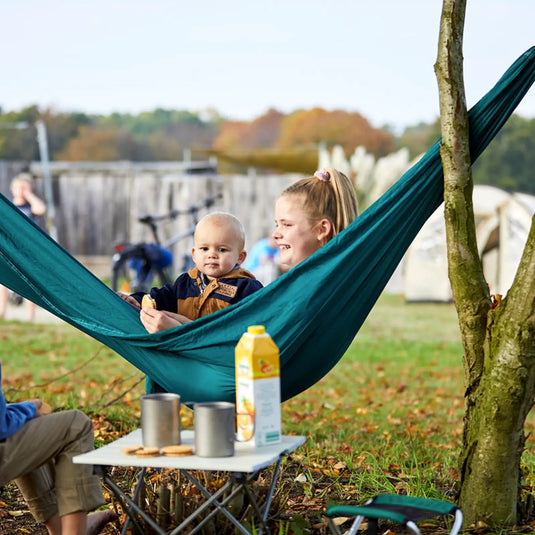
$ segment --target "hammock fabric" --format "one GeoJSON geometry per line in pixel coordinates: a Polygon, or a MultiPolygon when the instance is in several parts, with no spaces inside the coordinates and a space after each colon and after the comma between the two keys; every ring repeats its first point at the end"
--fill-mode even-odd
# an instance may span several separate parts
{"type": "MultiPolygon", "coordinates": [[[[349,346],[412,241],[427,219],[443,202],[443,176],[438,142],[383,195],[345,230],[309,258],[263,289],[235,305],[189,324],[155,334],[148,334],[139,320],[138,313],[29,220],[4,197],[0,197],[0,282],[113,349],[148,376],[148,391],[153,380],[166,390],[180,394],[185,401],[235,400],[234,347],[249,325],[263,324],[280,349],[282,398],[286,400],[312,386],[336,364],[349,346]]],[[[495,86],[470,112],[470,144],[472,160],[476,159],[495,136],[533,83],[535,76],[535,47],[532,47],[513,64],[495,86]]]]}

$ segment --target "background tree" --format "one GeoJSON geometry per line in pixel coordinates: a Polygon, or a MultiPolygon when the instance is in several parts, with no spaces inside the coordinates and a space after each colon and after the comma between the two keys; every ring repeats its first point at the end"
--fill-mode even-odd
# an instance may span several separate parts
{"type": "Polygon", "coordinates": [[[535,181],[533,177],[535,166],[535,119],[528,120],[518,116],[513,116],[507,123],[493,141],[489,148],[474,165],[474,182],[492,185],[508,190],[518,191],[535,195],[535,181]]]}
{"type": "Polygon", "coordinates": [[[159,108],[150,112],[143,112],[137,115],[114,113],[107,117],[99,117],[96,124],[100,126],[117,128],[129,133],[134,140],[150,149],[147,159],[164,161],[175,160],[183,160],[185,150],[189,150],[192,158],[201,157],[193,152],[211,148],[217,135],[222,118],[213,111],[209,110],[205,113],[206,120],[201,119],[199,114],[183,110],[171,110],[159,108]]]}
{"type": "Polygon", "coordinates": [[[462,46],[466,0],[444,0],[441,21],[438,56],[435,68],[439,87],[442,137],[441,155],[444,172],[444,194],[449,276],[460,326],[464,355],[466,409],[460,463],[460,491],[459,502],[468,524],[487,522],[500,525],[516,523],[520,496],[521,458],[525,440],[523,429],[526,417],[533,404],[535,392],[535,228],[533,221],[525,249],[513,284],[507,295],[497,307],[493,307],[477,248],[472,200],[473,184],[470,161],[468,117],[464,92],[462,46]]]}
{"type": "Polygon", "coordinates": [[[78,137],[71,139],[66,148],[56,154],[56,158],[60,160],[73,161],[116,161],[120,160],[141,161],[147,161],[150,152],[147,145],[136,141],[130,133],[121,129],[113,127],[103,128],[97,128],[90,126],[81,126],[78,137]]]}
{"type": "Polygon", "coordinates": [[[400,137],[396,139],[396,148],[408,148],[410,157],[412,159],[425,153],[431,145],[435,143],[440,137],[440,119],[439,118],[433,123],[427,123],[421,122],[416,125],[407,127],[400,137]]]}
{"type": "Polygon", "coordinates": [[[28,123],[28,128],[15,129],[14,127],[0,128],[0,159],[19,160],[19,161],[28,162],[39,159],[39,153],[36,135],[36,131],[33,125],[39,117],[39,111],[37,106],[30,106],[18,112],[8,112],[0,114],[0,124],[4,124],[13,125],[19,123],[28,123]]]}
{"type": "MultiPolygon", "coordinates": [[[[409,126],[400,136],[396,136],[385,126],[376,130],[359,114],[339,110],[331,112],[320,108],[296,111],[287,115],[273,108],[251,121],[228,121],[215,110],[210,108],[197,112],[161,108],[136,114],[112,113],[108,115],[91,115],[80,112],[59,112],[51,108],[41,110],[36,106],[30,106],[18,111],[0,112],[0,159],[21,161],[26,163],[40,159],[34,124],[38,119],[43,120],[47,126],[50,159],[57,160],[63,157],[82,160],[109,159],[115,155],[119,160],[140,159],[163,161],[180,160],[187,156],[194,160],[205,159],[209,153],[219,156],[219,172],[247,172],[248,167],[257,166],[263,171],[311,173],[317,165],[317,148],[320,141],[328,146],[342,145],[347,156],[353,153],[357,146],[362,145],[377,158],[403,147],[409,148],[411,159],[423,153],[440,137],[440,120],[409,126]],[[113,147],[96,147],[98,143],[106,144],[111,141],[109,135],[96,134],[91,128],[115,133],[111,140],[113,147]],[[81,126],[92,127],[82,134],[83,138],[91,134],[91,139],[75,141],[74,148],[66,146],[81,135],[81,126]],[[25,121],[29,126],[23,129],[1,128],[2,124],[12,124],[25,121]]],[[[514,115],[474,166],[474,182],[482,184],[490,184],[505,189],[535,194],[535,185],[531,172],[535,164],[535,120],[514,115]]]]}
{"type": "Polygon", "coordinates": [[[214,144],[214,153],[220,159],[240,165],[242,170],[250,166],[261,167],[265,170],[273,170],[286,172],[311,173],[317,168],[318,156],[318,148],[321,142],[330,148],[336,145],[342,146],[347,156],[353,153],[356,147],[362,146],[378,157],[388,154],[394,150],[394,136],[385,130],[373,128],[367,120],[359,114],[342,111],[327,111],[321,108],[315,108],[308,110],[298,110],[286,116],[275,110],[270,110],[263,116],[250,123],[242,121],[225,122],[221,126],[221,131],[214,144]]]}
{"type": "Polygon", "coordinates": [[[342,110],[328,111],[321,108],[315,108],[308,110],[300,110],[292,113],[285,117],[282,123],[280,136],[276,144],[277,148],[283,149],[316,146],[323,142],[328,147],[341,144],[348,157],[359,145],[365,147],[367,151],[378,157],[384,156],[392,152],[394,148],[394,139],[390,133],[380,129],[373,128],[363,116],[356,112],[350,113],[342,110]]]}

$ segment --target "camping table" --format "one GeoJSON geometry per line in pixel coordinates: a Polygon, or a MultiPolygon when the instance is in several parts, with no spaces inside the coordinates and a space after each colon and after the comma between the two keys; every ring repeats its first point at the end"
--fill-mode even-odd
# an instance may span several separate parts
{"type": "MultiPolygon", "coordinates": [[[[200,530],[206,521],[218,512],[223,514],[244,534],[251,534],[226,507],[229,502],[238,492],[243,491],[248,497],[253,508],[261,523],[259,533],[268,532],[266,523],[282,459],[287,454],[293,451],[305,442],[305,437],[284,435],[280,443],[256,448],[246,443],[236,442],[235,447],[235,455],[231,457],[205,458],[194,455],[182,457],[139,457],[123,454],[122,448],[142,444],[141,430],[138,429],[111,443],[87,453],[74,457],[73,462],[80,464],[92,464],[120,501],[124,504],[128,519],[121,532],[125,534],[129,521],[136,522],[134,512],[138,513],[158,534],[164,535],[168,533],[159,526],[152,517],[137,505],[137,499],[147,467],[158,468],[168,468],[180,470],[193,484],[197,486],[207,500],[203,503],[168,534],[174,535],[183,531],[202,511],[213,510],[189,533],[194,533],[200,530]],[[107,469],[112,466],[140,467],[141,469],[133,499],[129,497],[121,488],[116,485],[110,476],[107,469]],[[259,472],[274,463],[275,468],[271,484],[263,510],[258,505],[248,486],[249,482],[254,479],[259,472]],[[191,470],[224,472],[228,474],[228,479],[222,487],[212,494],[196,479],[191,470]],[[226,498],[219,500],[234,484],[235,486],[226,498]]],[[[192,430],[182,430],[180,443],[193,446],[194,435],[192,430]]]]}

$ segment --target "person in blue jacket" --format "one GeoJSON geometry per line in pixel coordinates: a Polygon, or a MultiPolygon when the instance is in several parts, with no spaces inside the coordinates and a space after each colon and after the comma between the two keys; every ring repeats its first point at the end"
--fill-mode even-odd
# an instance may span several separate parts
{"type": "MultiPolygon", "coordinates": [[[[89,417],[77,409],[52,413],[50,407],[38,399],[8,404],[0,388],[0,487],[14,480],[21,492],[32,514],[38,523],[44,523],[50,535],[97,535],[105,525],[117,517],[111,509],[98,511],[90,515],[86,514],[105,503],[99,477],[93,474],[93,466],[72,463],[73,456],[90,451],[95,447],[92,423],[89,417]]],[[[0,364],[0,385],[1,381],[1,368],[0,364]]]]}
{"type": "Polygon", "coordinates": [[[278,277],[283,271],[279,263],[279,248],[274,238],[270,236],[257,241],[242,266],[245,269],[251,272],[263,285],[267,285],[278,277]]]}

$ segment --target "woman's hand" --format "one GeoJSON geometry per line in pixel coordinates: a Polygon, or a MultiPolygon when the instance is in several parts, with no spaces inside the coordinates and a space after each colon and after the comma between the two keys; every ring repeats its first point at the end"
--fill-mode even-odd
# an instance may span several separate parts
{"type": "Polygon", "coordinates": [[[191,320],[182,315],[162,310],[158,310],[150,308],[143,308],[140,312],[140,320],[149,333],[157,332],[175,327],[190,322],[191,320]]]}

